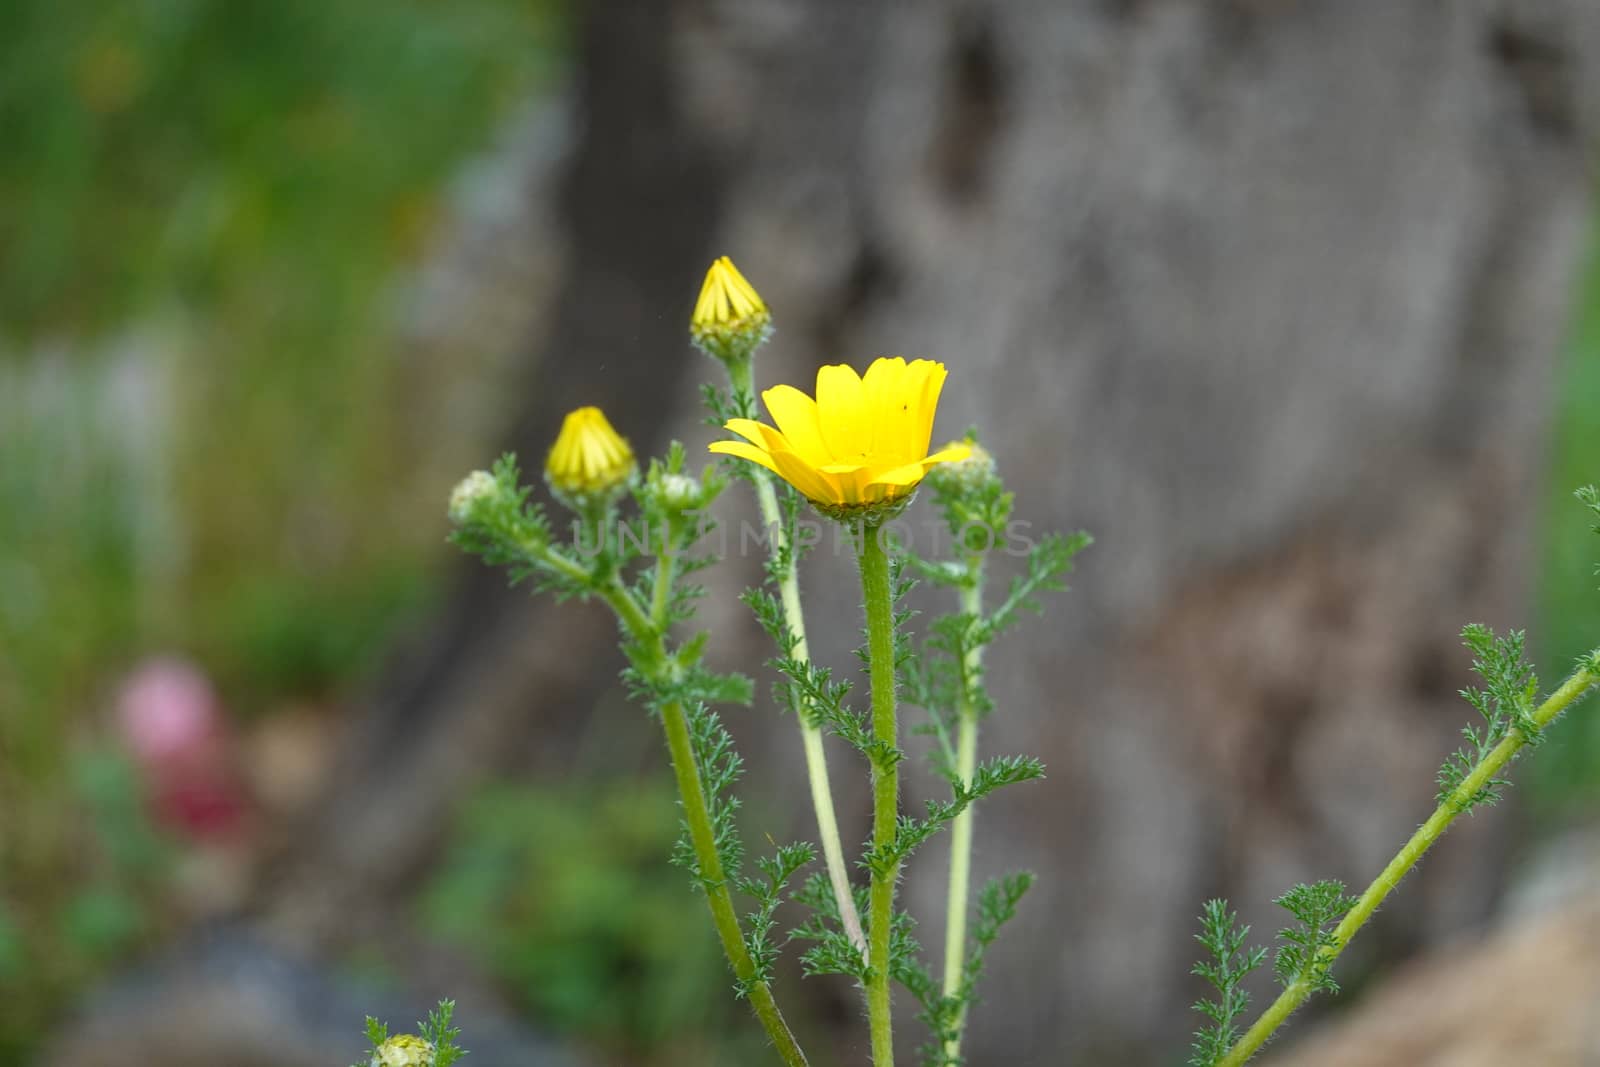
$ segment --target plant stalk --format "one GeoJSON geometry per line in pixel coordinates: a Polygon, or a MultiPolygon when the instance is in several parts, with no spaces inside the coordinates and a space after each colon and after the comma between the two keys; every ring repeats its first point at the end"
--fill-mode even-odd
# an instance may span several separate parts
{"type": "MultiPolygon", "coordinates": [[[[756,968],[745,941],[716,845],[715,835],[704,787],[694,755],[685,711],[680,700],[664,702],[660,714],[686,822],[699,869],[701,883],[723,950],[755,1013],[786,1067],[807,1067],[807,1060],[786,1023],[766,982],[757,980],[756,968]]],[[[606,599],[638,640],[648,641],[658,675],[673,676],[679,668],[666,651],[665,637],[669,599],[662,584],[657,584],[649,617],[645,617],[629,591],[614,579],[605,590],[606,599]]],[[[669,583],[677,564],[667,545],[658,559],[657,583],[669,583]]]]}
{"type": "MultiPolygon", "coordinates": [[[[967,917],[969,900],[974,805],[969,803],[953,823],[947,903],[943,995],[947,998],[958,996],[964,981],[967,917]]],[[[975,770],[978,724],[978,710],[971,696],[971,687],[981,667],[982,647],[975,645],[965,651],[961,672],[962,689],[958,707],[958,740],[955,773],[965,789],[970,787],[975,770]]],[[[972,555],[967,560],[967,583],[960,588],[960,611],[975,618],[982,613],[982,556],[972,555]]],[[[957,1062],[966,1013],[964,1006],[956,1018],[955,1036],[944,1043],[944,1057],[951,1062],[957,1062]]]]}
{"type": "MultiPolygon", "coordinates": [[[[802,709],[795,708],[800,728],[812,802],[826,867],[845,934],[865,959],[869,954],[844,856],[832,792],[821,728],[809,719],[802,709]]],[[[755,467],[753,474],[762,521],[772,535],[772,557],[789,556],[779,576],[779,591],[787,628],[797,640],[789,655],[802,664],[809,664],[809,645],[799,590],[796,558],[791,552],[772,478],[766,470],[755,467]]],[[[730,382],[736,393],[749,394],[753,392],[751,359],[729,365],[730,382]]]]}
{"type": "MultiPolygon", "coordinates": [[[[887,555],[881,539],[882,529],[879,524],[862,524],[859,549],[860,573],[867,626],[872,728],[875,740],[887,751],[898,749],[893,606],[887,555]]],[[[896,863],[888,870],[873,869],[869,892],[869,967],[866,983],[873,1067],[893,1067],[891,944],[895,893],[900,864],[896,863]]],[[[873,765],[873,831],[875,852],[888,853],[896,841],[898,808],[898,766],[893,758],[881,757],[873,765]]]]}
{"type": "MultiPolygon", "coordinates": [[[[1332,933],[1333,943],[1318,953],[1324,966],[1330,966],[1399,882],[1439,838],[1474,797],[1515,757],[1527,741],[1514,727],[1503,740],[1483,758],[1419,828],[1360,897],[1332,933]]],[[[1240,1067],[1253,1057],[1272,1035],[1314,991],[1314,983],[1299,979],[1285,988],[1216,1067],[1240,1067]]],[[[1580,667],[1532,713],[1536,727],[1543,728],[1583,696],[1599,680],[1600,676],[1580,667]]]]}
{"type": "Polygon", "coordinates": [[[662,706],[661,715],[685,817],[700,869],[701,881],[719,938],[731,966],[745,989],[756,1015],[787,1067],[806,1067],[807,1060],[787,1026],[766,983],[755,979],[755,966],[747,948],[716,847],[714,833],[699,772],[693,755],[686,716],[681,702],[671,701],[662,706]]]}

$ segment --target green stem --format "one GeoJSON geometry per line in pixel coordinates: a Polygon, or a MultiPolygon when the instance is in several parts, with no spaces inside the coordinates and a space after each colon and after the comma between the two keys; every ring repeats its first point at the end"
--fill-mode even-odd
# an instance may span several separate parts
{"type": "MultiPolygon", "coordinates": [[[[1330,966],[1399,882],[1438,839],[1478,793],[1488,785],[1527,743],[1522,733],[1514,729],[1482,759],[1407,842],[1369,886],[1332,933],[1332,943],[1319,953],[1323,968],[1330,966]]],[[[1238,1067],[1248,1061],[1314,990],[1314,983],[1303,978],[1288,985],[1216,1067],[1238,1067]]],[[[1600,678],[1586,669],[1578,669],[1532,713],[1536,728],[1543,728],[1585,694],[1600,678]]]]}
{"type": "MultiPolygon", "coordinates": [[[[896,839],[898,808],[898,766],[890,752],[897,750],[897,728],[893,604],[887,556],[881,540],[881,525],[862,524],[859,551],[862,590],[867,625],[872,727],[875,740],[883,751],[873,765],[874,850],[882,855],[892,851],[896,839]]],[[[898,862],[888,869],[873,869],[869,892],[869,968],[866,980],[873,1067],[893,1067],[891,959],[891,941],[898,862]]]]}
{"type": "MultiPolygon", "coordinates": [[[[650,616],[657,629],[664,630],[667,625],[667,612],[670,602],[671,587],[674,580],[676,562],[669,545],[663,545],[662,550],[657,559],[650,616]]],[[[671,537],[670,531],[666,536],[671,537]]]]}
{"type": "MultiPolygon", "coordinates": [[[[953,823],[947,906],[943,995],[947,998],[956,997],[963,986],[974,811],[975,805],[969,803],[953,823]]],[[[961,692],[958,708],[958,740],[955,772],[963,787],[970,787],[976,764],[978,713],[971,691],[981,666],[982,647],[974,645],[965,651],[961,668],[961,692]]],[[[982,556],[969,556],[967,563],[967,582],[960,589],[960,604],[962,613],[977,618],[982,612],[982,556]]],[[[966,1010],[963,1006],[956,1017],[953,1036],[943,1043],[946,1061],[957,1062],[966,1010]]]]}
{"type": "Polygon", "coordinates": [[[670,701],[660,710],[686,821],[699,866],[701,879],[715,926],[726,955],[743,988],[747,990],[753,1009],[787,1067],[805,1067],[807,1060],[787,1026],[766,983],[756,980],[756,969],[745,942],[716,847],[714,832],[699,771],[694,758],[686,716],[681,702],[670,701]]]}
{"type": "MultiPolygon", "coordinates": [[[[781,1014],[768,984],[758,979],[727,884],[700,771],[694,757],[687,718],[681,701],[668,701],[661,707],[661,717],[686,822],[699,868],[700,879],[723,950],[758,1018],[787,1067],[806,1067],[807,1060],[781,1014]]],[[[669,677],[678,673],[678,664],[668,655],[664,639],[668,624],[669,589],[676,567],[669,540],[658,557],[655,588],[650,613],[647,618],[632,593],[615,578],[602,589],[602,594],[637,641],[645,643],[655,664],[654,674],[669,677]]]]}
{"type": "MultiPolygon", "coordinates": [[[[600,595],[612,608],[628,631],[639,639],[662,629],[644,609],[630,590],[614,579],[600,590],[600,595]]],[[[582,585],[589,583],[593,577],[591,572],[557,548],[541,542],[524,541],[518,546],[529,559],[536,561],[582,585]]]]}
{"type": "MultiPolygon", "coordinates": [[[[812,801],[825,863],[844,931],[853,945],[866,957],[868,949],[847,868],[833,800],[821,728],[799,708],[794,709],[800,727],[812,801]]],[[[771,533],[773,558],[788,557],[779,577],[780,597],[788,630],[797,641],[788,655],[802,664],[809,664],[807,633],[800,598],[796,558],[789,550],[788,537],[772,479],[765,470],[757,468],[753,473],[762,521],[771,533]]],[[[747,359],[729,366],[730,381],[735,391],[748,395],[753,392],[751,362],[747,359]]]]}

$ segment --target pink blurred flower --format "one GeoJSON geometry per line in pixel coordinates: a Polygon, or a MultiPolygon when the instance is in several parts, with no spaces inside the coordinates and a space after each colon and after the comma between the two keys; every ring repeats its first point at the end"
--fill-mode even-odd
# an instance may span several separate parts
{"type": "Polygon", "coordinates": [[[215,691],[208,678],[198,668],[180,660],[168,658],[152,660],[138,668],[123,685],[117,703],[119,725],[125,741],[140,763],[153,764],[180,757],[220,732],[219,704],[215,691]]]}
{"type": "Polygon", "coordinates": [[[120,735],[143,775],[155,817],[163,824],[190,838],[228,838],[241,830],[248,807],[233,750],[233,744],[217,693],[207,676],[192,664],[173,658],[154,659],[137,668],[121,688],[115,705],[120,735]]]}

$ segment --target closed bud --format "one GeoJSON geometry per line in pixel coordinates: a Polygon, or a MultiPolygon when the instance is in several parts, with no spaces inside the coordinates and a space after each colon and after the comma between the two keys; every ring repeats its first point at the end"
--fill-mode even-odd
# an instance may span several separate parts
{"type": "Polygon", "coordinates": [[[498,491],[498,484],[493,476],[486,471],[478,470],[471,473],[457,485],[451,493],[448,510],[449,520],[458,525],[464,525],[471,521],[479,505],[493,497],[498,491]]]}
{"type": "Polygon", "coordinates": [[[577,409],[567,415],[557,439],[547,457],[545,471],[547,482],[562,501],[580,510],[611,500],[636,474],[636,465],[633,452],[628,442],[616,432],[599,408],[590,406],[577,409]]]}
{"type": "Polygon", "coordinates": [[[649,482],[649,493],[664,510],[678,512],[689,510],[702,506],[704,493],[701,484],[695,479],[681,473],[658,473],[649,482]]]}
{"type": "Polygon", "coordinates": [[[961,441],[951,442],[945,446],[946,451],[963,445],[970,450],[966,458],[943,464],[929,471],[928,483],[938,492],[955,495],[980,489],[997,477],[997,467],[993,455],[973,438],[969,437],[961,441]]]}
{"type": "Polygon", "coordinates": [[[691,319],[690,330],[692,341],[703,351],[725,363],[747,359],[756,347],[768,336],[772,316],[760,296],[727,256],[718,258],[708,270],[691,319]]]}
{"type": "Polygon", "coordinates": [[[429,1042],[415,1035],[406,1034],[389,1038],[375,1050],[369,1067],[433,1067],[436,1059],[434,1046],[429,1042]]]}

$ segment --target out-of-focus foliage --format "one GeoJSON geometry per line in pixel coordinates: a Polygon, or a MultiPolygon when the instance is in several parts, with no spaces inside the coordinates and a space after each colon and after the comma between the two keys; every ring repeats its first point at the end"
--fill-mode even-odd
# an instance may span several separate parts
{"type": "MultiPolygon", "coordinates": [[[[1546,675],[1564,675],[1578,657],[1591,649],[1593,634],[1600,629],[1600,581],[1593,573],[1593,536],[1575,516],[1570,487],[1600,482],[1600,337],[1600,247],[1596,245],[1578,295],[1576,318],[1554,396],[1555,429],[1545,490],[1544,531],[1540,555],[1541,662],[1546,675]]],[[[1569,739],[1535,762],[1536,797],[1545,805],[1591,804],[1600,790],[1600,717],[1585,714],[1568,725],[1569,739]]]]}
{"type": "MultiPolygon", "coordinates": [[[[285,339],[311,340],[330,327],[350,328],[344,315],[377,281],[372,268],[417,251],[425,235],[439,181],[464,153],[478,147],[487,128],[549,50],[547,5],[499,0],[441,4],[417,0],[81,0],[13,0],[0,8],[0,124],[6,143],[0,166],[0,317],[11,338],[118,328],[155,304],[177,299],[213,315],[217,309],[274,318],[285,339]]],[[[281,358],[314,370],[326,338],[309,350],[284,351],[281,358]]]]}
{"type": "Polygon", "coordinates": [[[682,874],[667,864],[680,829],[674,792],[665,780],[611,781],[559,791],[502,785],[482,792],[462,811],[445,865],[422,902],[429,926],[470,949],[500,977],[541,1023],[581,1037],[626,1063],[670,1064],[755,1063],[763,1051],[735,1044],[749,1033],[742,1006],[729,995],[733,979],[703,921],[699,904],[691,914],[682,874]]]}
{"type": "Polygon", "coordinates": [[[425,590],[424,569],[443,527],[403,520],[417,441],[393,344],[398,283],[427,251],[449,179],[538,88],[562,55],[562,12],[554,0],[74,0],[14,0],[0,5],[0,648],[0,982],[0,1063],[20,1059],[77,985],[161,927],[169,891],[155,859],[127,870],[128,827],[106,830],[107,811],[140,812],[140,783],[125,776],[126,795],[111,805],[101,718],[117,671],[138,654],[176,649],[203,661],[236,711],[329,695],[360,669],[425,590]],[[72,767],[101,767],[86,780],[72,767]]]}

